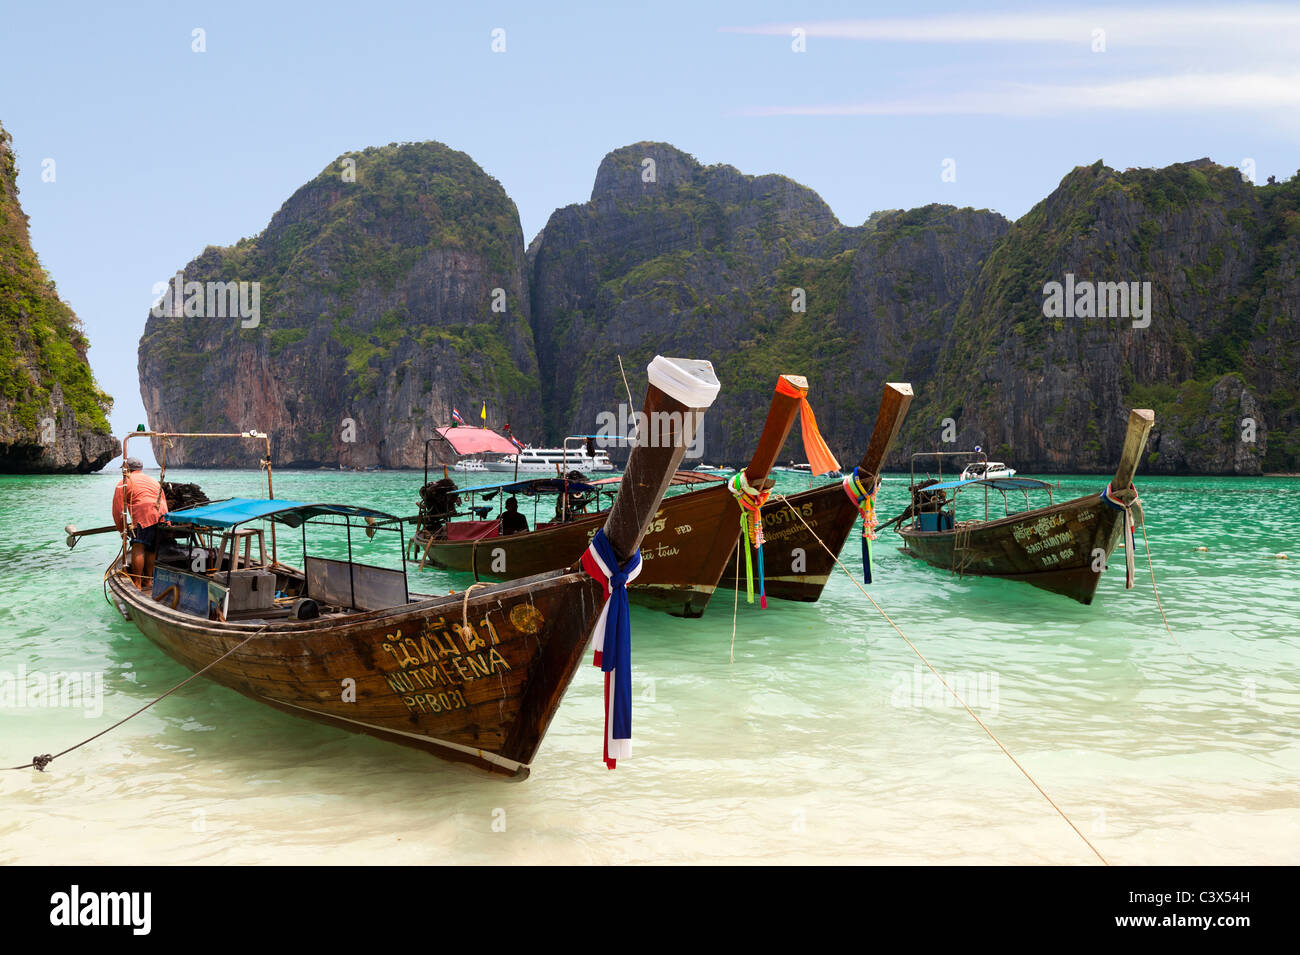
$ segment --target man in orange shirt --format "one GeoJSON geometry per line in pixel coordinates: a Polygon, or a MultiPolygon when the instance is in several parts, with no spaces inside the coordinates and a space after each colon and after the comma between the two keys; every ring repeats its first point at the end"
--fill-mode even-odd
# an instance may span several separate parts
{"type": "Polygon", "coordinates": [[[114,524],[120,531],[128,527],[122,511],[129,511],[131,535],[130,573],[133,580],[141,590],[151,590],[157,549],[159,528],[168,509],[162,488],[158,481],[142,473],[142,462],[135,458],[127,458],[124,463],[127,473],[115,489],[112,507],[114,524]]]}

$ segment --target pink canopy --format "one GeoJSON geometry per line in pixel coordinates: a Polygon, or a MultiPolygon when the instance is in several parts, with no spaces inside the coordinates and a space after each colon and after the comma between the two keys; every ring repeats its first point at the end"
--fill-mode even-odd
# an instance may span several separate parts
{"type": "Polygon", "coordinates": [[[448,426],[437,428],[437,433],[447,440],[458,456],[488,453],[513,455],[518,453],[518,448],[507,438],[493,430],[468,426],[448,426]]]}

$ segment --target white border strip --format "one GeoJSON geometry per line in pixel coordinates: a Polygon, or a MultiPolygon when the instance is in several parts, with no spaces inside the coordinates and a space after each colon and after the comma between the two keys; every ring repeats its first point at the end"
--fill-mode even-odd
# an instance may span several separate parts
{"type": "Polygon", "coordinates": [[[304,707],[282,700],[273,700],[269,697],[262,698],[280,705],[289,706],[317,716],[365,727],[384,733],[395,734],[475,756],[487,762],[516,772],[521,769],[529,769],[528,765],[479,749],[423,735],[386,727],[382,727],[349,718],[304,707]]]}

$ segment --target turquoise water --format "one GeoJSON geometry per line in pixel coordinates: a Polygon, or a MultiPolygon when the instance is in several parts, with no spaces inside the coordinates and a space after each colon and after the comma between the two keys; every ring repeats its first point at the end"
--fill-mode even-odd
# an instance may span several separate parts
{"type": "MultiPolygon", "coordinates": [[[[825,861],[1092,864],[1096,858],[962,709],[948,705],[941,688],[849,579],[839,574],[817,604],[740,605],[733,641],[732,593],[721,593],[701,620],[684,621],[633,608],[635,755],[611,773],[602,766],[599,674],[585,666],[567,695],[525,783],[504,783],[405,749],[296,720],[200,679],[107,736],[57,760],[46,772],[0,772],[0,863],[350,863],[825,861]]],[[[1090,608],[1021,584],[953,577],[899,554],[890,531],[878,546],[873,596],[1112,864],[1300,862],[1300,543],[1300,482],[1293,479],[1140,479],[1156,576],[1177,645],[1161,624],[1139,534],[1138,587],[1127,593],[1118,552],[1090,608]]],[[[103,600],[100,582],[116,540],[102,535],[66,549],[62,527],[107,524],[114,474],[0,479],[0,690],[0,766],[63,749],[142,705],[187,676],[103,600]],[[15,706],[13,679],[22,667],[32,680],[82,673],[87,692],[61,706],[15,706]]],[[[277,472],[277,497],[364,503],[399,514],[412,514],[418,473],[277,472]]],[[[199,483],[211,497],[257,493],[256,473],[186,471],[169,476],[199,483]]],[[[906,505],[905,477],[891,475],[878,498],[882,517],[906,505]]],[[[465,586],[466,578],[426,570],[412,588],[434,592],[465,586]]],[[[1101,489],[1104,477],[1061,477],[1057,500],[1101,489]]],[[[860,576],[857,544],[851,537],[844,562],[860,576]]],[[[806,488],[806,479],[781,475],[782,490],[806,488]]]]}

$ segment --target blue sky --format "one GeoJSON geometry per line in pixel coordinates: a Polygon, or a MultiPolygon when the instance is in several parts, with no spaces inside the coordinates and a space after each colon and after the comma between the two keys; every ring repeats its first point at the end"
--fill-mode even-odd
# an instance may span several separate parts
{"type": "Polygon", "coordinates": [[[781,172],[817,190],[844,224],[858,224],[875,210],[944,202],[1021,216],[1075,165],[1155,166],[1207,156],[1231,166],[1253,158],[1260,178],[1293,176],[1300,164],[1300,6],[1217,4],[1020,4],[746,3],[547,4],[317,3],[7,3],[0,25],[0,114],[19,159],[21,196],[41,261],[87,327],[95,375],[116,400],[112,423],[119,434],[144,419],[136,375],[136,347],[157,283],[209,246],[258,233],[288,196],[344,151],[390,142],[435,139],[468,153],[516,200],[528,242],[556,207],[587,200],[598,161],[613,148],[646,139],[668,141],[708,163],[726,162],[750,174],[781,172]],[[505,29],[505,53],[491,52],[494,28],[505,29]],[[956,181],[943,181],[944,159],[955,160],[956,181]],[[54,182],[41,181],[44,160],[54,159],[54,182]],[[805,53],[792,50],[795,28],[804,30],[805,53]],[[195,28],[203,29],[206,52],[193,52],[195,28]]]}

